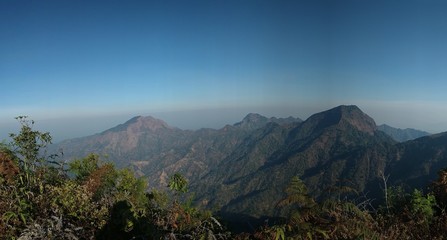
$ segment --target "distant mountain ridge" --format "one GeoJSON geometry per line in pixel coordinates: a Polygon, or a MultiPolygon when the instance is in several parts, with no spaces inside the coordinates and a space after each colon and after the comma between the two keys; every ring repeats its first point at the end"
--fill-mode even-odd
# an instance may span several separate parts
{"type": "Polygon", "coordinates": [[[197,203],[211,209],[219,209],[223,215],[231,216],[241,214],[254,217],[280,215],[274,205],[284,196],[284,190],[291,178],[298,175],[306,184],[311,194],[318,198],[324,198],[333,193],[327,190],[346,185],[359,192],[367,192],[380,199],[381,187],[381,175],[390,175],[390,184],[409,183],[413,186],[422,186],[434,178],[439,169],[447,166],[447,139],[443,134],[424,137],[410,141],[399,143],[377,127],[374,120],[355,105],[338,107],[314,114],[304,121],[293,117],[282,119],[268,118],[258,114],[249,114],[240,122],[217,129],[182,130],[170,126],[161,120],[150,117],[136,117],[116,127],[92,136],[64,141],[55,147],[63,149],[65,158],[82,157],[92,152],[108,156],[108,160],[115,162],[119,166],[130,166],[138,175],[147,177],[152,188],[164,188],[170,175],[178,171],[189,180],[191,191],[195,193],[197,203]]]}
{"type": "Polygon", "coordinates": [[[410,128],[403,129],[391,127],[391,126],[384,124],[378,126],[378,130],[384,132],[390,136],[395,140],[399,142],[402,142],[430,135],[430,133],[423,131],[410,128]]]}
{"type": "Polygon", "coordinates": [[[233,126],[247,129],[252,130],[263,127],[264,126],[269,123],[286,124],[294,123],[298,122],[302,122],[302,120],[298,118],[291,117],[291,116],[287,118],[275,118],[277,117],[268,118],[256,113],[249,113],[243,120],[239,122],[234,124],[233,126]]]}

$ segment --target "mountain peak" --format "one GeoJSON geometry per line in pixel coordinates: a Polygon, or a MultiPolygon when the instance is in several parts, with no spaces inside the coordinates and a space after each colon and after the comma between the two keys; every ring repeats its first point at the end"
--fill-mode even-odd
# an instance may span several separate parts
{"type": "Polygon", "coordinates": [[[266,117],[256,113],[250,113],[243,118],[243,120],[233,125],[236,127],[244,128],[249,129],[255,129],[263,126],[269,122],[269,119],[266,117]]]}
{"type": "Polygon", "coordinates": [[[316,128],[325,128],[334,125],[345,125],[347,124],[352,126],[356,129],[363,132],[373,135],[377,128],[374,120],[366,114],[360,110],[361,109],[354,105],[342,105],[323,112],[312,115],[308,120],[310,122],[317,122],[316,128]]]}
{"type": "Polygon", "coordinates": [[[257,113],[250,113],[246,115],[242,121],[243,122],[258,122],[267,121],[268,119],[268,118],[257,113]]]}
{"type": "Polygon", "coordinates": [[[336,109],[346,112],[352,112],[356,111],[358,112],[362,112],[362,111],[358,106],[354,105],[342,105],[338,106],[332,109],[336,109]]]}
{"type": "Polygon", "coordinates": [[[151,116],[139,116],[137,119],[137,120],[134,127],[140,129],[140,128],[152,130],[165,129],[173,129],[167,123],[162,120],[155,118],[151,116]]]}
{"type": "Polygon", "coordinates": [[[154,131],[161,129],[173,129],[167,123],[162,120],[154,118],[155,117],[149,116],[137,116],[132,118],[124,123],[117,126],[113,128],[108,130],[109,131],[115,132],[126,131],[131,131],[135,132],[147,130],[154,131]]]}
{"type": "Polygon", "coordinates": [[[369,133],[369,134],[373,135],[377,128],[375,121],[361,110],[361,109],[354,105],[343,105],[338,107],[334,108],[334,110],[339,112],[341,121],[345,121],[356,128],[356,129],[360,131],[369,133]]]}

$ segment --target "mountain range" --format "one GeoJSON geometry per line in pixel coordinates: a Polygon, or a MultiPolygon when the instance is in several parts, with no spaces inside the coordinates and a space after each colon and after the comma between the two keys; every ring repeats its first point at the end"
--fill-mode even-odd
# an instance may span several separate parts
{"type": "Polygon", "coordinates": [[[388,125],[384,124],[378,126],[378,130],[385,132],[386,134],[390,136],[395,140],[399,142],[403,142],[426,136],[431,135],[431,134],[425,131],[418,130],[410,128],[402,129],[398,128],[394,128],[388,125]]]}
{"type": "MultiPolygon", "coordinates": [[[[135,117],[124,123],[98,134],[81,138],[67,140],[55,145],[53,149],[63,149],[65,159],[79,158],[93,152],[105,156],[119,167],[131,167],[139,175],[147,178],[151,188],[165,188],[170,175],[179,172],[187,178],[190,184],[190,191],[194,193],[196,203],[203,207],[218,211],[225,216],[246,216],[258,218],[264,216],[278,216],[282,214],[275,204],[284,197],[284,190],[293,176],[298,176],[304,181],[311,195],[320,199],[336,195],[342,187],[348,187],[355,192],[374,199],[380,199],[382,195],[383,178],[388,177],[388,186],[400,184],[411,188],[427,186],[435,178],[438,171],[447,166],[447,133],[427,136],[407,141],[398,138],[390,132],[400,132],[404,131],[382,126],[376,126],[375,121],[355,105],[338,107],[314,114],[304,121],[297,118],[269,118],[253,113],[248,115],[240,122],[217,129],[182,130],[171,126],[161,120],[150,117],[135,117]]],[[[419,137],[420,131],[406,138],[419,137]]]]}

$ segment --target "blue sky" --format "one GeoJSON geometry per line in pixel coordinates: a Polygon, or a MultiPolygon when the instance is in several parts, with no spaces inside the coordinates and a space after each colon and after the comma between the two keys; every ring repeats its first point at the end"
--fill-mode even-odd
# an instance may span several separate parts
{"type": "Polygon", "coordinates": [[[257,112],[269,116],[306,118],[311,114],[341,104],[356,104],[378,122],[404,128],[409,127],[436,132],[447,131],[447,14],[447,3],[443,1],[399,0],[378,1],[344,0],[310,1],[124,1],[35,1],[5,0],[0,2],[0,81],[2,88],[0,99],[0,135],[3,139],[15,124],[14,116],[29,115],[59,139],[90,134],[107,129],[135,115],[152,115],[164,119],[172,125],[184,128],[217,127],[238,121],[248,112],[257,112]]]}

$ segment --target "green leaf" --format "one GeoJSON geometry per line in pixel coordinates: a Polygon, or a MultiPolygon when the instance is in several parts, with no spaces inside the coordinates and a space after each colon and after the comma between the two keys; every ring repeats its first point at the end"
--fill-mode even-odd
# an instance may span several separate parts
{"type": "Polygon", "coordinates": [[[174,175],[170,177],[170,180],[168,184],[168,187],[172,190],[185,193],[186,191],[187,193],[187,185],[188,183],[186,179],[179,173],[175,173],[174,175]]]}
{"type": "Polygon", "coordinates": [[[23,213],[21,213],[19,214],[20,218],[25,225],[26,223],[26,218],[23,213]]]}
{"type": "Polygon", "coordinates": [[[6,223],[10,222],[9,221],[12,217],[16,217],[17,215],[16,213],[12,212],[9,211],[9,212],[4,213],[2,217],[3,218],[4,218],[6,223]]]}

